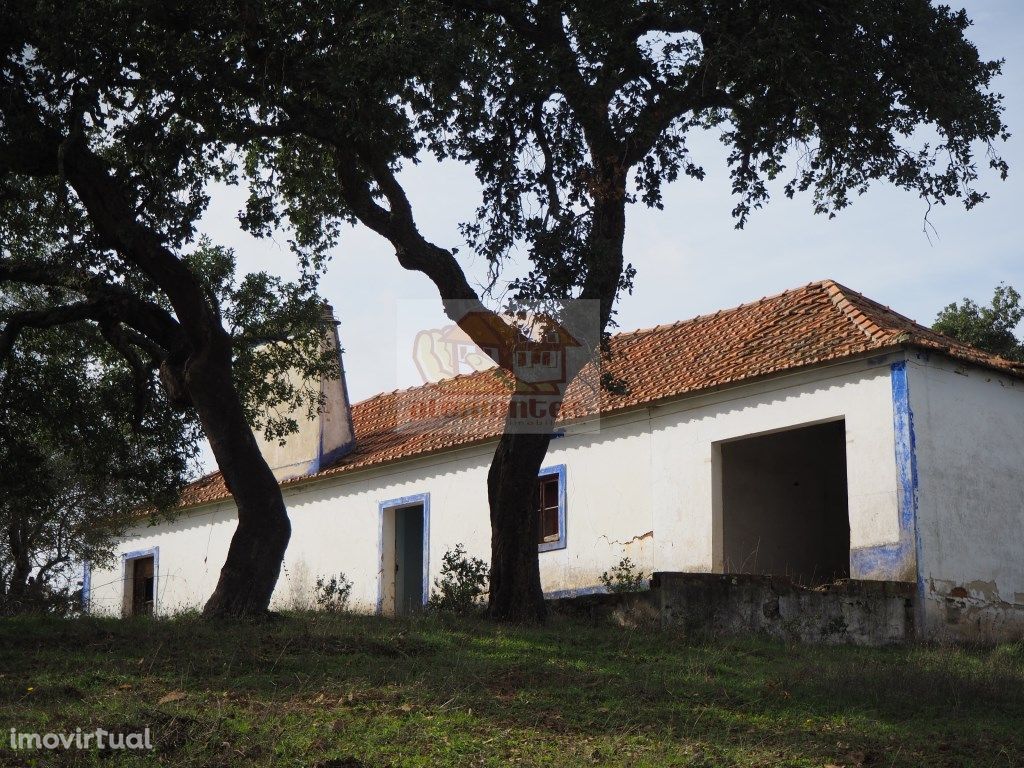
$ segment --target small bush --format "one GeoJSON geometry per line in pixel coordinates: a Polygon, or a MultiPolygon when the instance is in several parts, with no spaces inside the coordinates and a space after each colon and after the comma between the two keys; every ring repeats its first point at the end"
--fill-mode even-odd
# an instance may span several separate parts
{"type": "Polygon", "coordinates": [[[487,593],[487,586],[489,579],[489,567],[483,560],[473,557],[468,557],[463,544],[457,544],[455,548],[446,552],[444,556],[440,576],[433,581],[435,589],[430,596],[428,606],[433,611],[465,614],[477,611],[481,608],[483,598],[487,593]]]}
{"type": "Polygon", "coordinates": [[[331,576],[329,580],[322,577],[317,578],[315,590],[315,600],[318,610],[331,613],[340,613],[348,610],[350,596],[353,584],[346,577],[344,573],[340,573],[336,576],[331,576]]]}
{"type": "Polygon", "coordinates": [[[30,577],[23,589],[19,592],[4,588],[9,586],[0,582],[0,616],[11,616],[21,614],[47,614],[65,618],[80,614],[82,610],[82,588],[75,589],[70,586],[57,586],[48,581],[30,577]]]}
{"type": "Polygon", "coordinates": [[[625,557],[610,571],[605,571],[600,578],[601,583],[612,593],[627,593],[643,591],[648,588],[647,578],[641,569],[639,570],[629,557],[625,557]]]}

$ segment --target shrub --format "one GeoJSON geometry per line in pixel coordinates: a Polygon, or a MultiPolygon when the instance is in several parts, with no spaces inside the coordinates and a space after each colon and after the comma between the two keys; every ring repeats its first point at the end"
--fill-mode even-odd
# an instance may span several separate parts
{"type": "Polygon", "coordinates": [[[643,591],[648,588],[647,578],[641,569],[640,571],[629,557],[623,557],[618,564],[609,571],[605,571],[600,578],[603,585],[612,593],[626,593],[643,591]]]}
{"type": "Polygon", "coordinates": [[[440,576],[434,580],[434,590],[429,599],[428,607],[434,611],[464,614],[475,612],[481,608],[482,599],[487,593],[487,586],[489,579],[489,567],[483,560],[473,557],[468,557],[463,544],[457,544],[455,548],[446,552],[444,556],[440,576]]]}
{"type": "Polygon", "coordinates": [[[325,612],[338,613],[347,611],[353,583],[345,577],[345,573],[340,573],[336,576],[331,576],[329,580],[322,577],[317,578],[315,590],[315,601],[318,609],[325,612]]]}
{"type": "Polygon", "coordinates": [[[2,583],[0,586],[0,616],[23,614],[49,614],[62,617],[70,617],[82,612],[82,591],[80,587],[76,589],[69,585],[56,585],[49,580],[29,577],[23,590],[19,592],[12,590],[4,592],[2,583]]]}

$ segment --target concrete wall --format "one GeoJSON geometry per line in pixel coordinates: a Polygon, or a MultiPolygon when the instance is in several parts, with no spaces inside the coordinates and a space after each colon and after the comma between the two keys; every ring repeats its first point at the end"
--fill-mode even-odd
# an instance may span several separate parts
{"type": "MultiPolygon", "coordinates": [[[[626,554],[645,571],[715,571],[723,568],[720,444],[725,440],[844,419],[852,547],[893,546],[900,536],[889,359],[854,362],[783,377],[602,419],[600,424],[579,425],[551,444],[545,466],[565,465],[566,483],[566,547],[540,553],[543,587],[551,595],[566,595],[598,589],[600,575],[626,554]]],[[[352,602],[361,610],[376,610],[383,581],[381,511],[384,502],[429,494],[427,566],[431,582],[438,575],[442,554],[461,541],[470,555],[488,558],[490,537],[485,482],[493,446],[482,446],[305,484],[285,492],[294,530],[274,602],[277,607],[298,606],[311,600],[315,578],[345,572],[353,582],[352,602]]],[[[234,527],[233,505],[221,504],[198,509],[171,523],[136,528],[120,545],[122,553],[159,548],[158,614],[201,605],[214,588],[234,527]]],[[[121,609],[121,566],[91,573],[90,601],[93,610],[114,613],[121,609]]],[[[897,578],[886,571],[879,578],[897,578]]]]}
{"type": "Polygon", "coordinates": [[[847,580],[809,590],[782,577],[743,574],[670,573],[655,572],[650,589],[636,592],[593,594],[551,601],[551,610],[579,620],[644,629],[670,628],[689,637],[711,640],[725,636],[764,636],[789,642],[836,645],[843,644],[878,646],[907,642],[915,638],[914,609],[915,585],[905,582],[847,580]]]}
{"type": "MultiPolygon", "coordinates": [[[[427,565],[430,583],[438,574],[444,552],[462,542],[470,555],[489,559],[490,534],[485,481],[494,446],[484,446],[302,486],[285,493],[293,530],[282,574],[273,601],[275,608],[301,607],[311,602],[316,578],[344,572],[353,581],[352,606],[370,612],[377,609],[380,589],[390,587],[383,575],[381,543],[389,538],[381,527],[381,506],[421,494],[429,494],[429,534],[427,544],[427,565]]],[[[610,425],[598,435],[560,438],[552,444],[547,465],[567,464],[567,547],[540,553],[544,587],[548,592],[574,591],[580,587],[596,587],[599,575],[627,554],[649,573],[652,569],[650,479],[645,471],[648,438],[637,423],[610,425]]],[[[164,614],[191,607],[200,607],[214,588],[235,524],[233,504],[203,507],[174,521],[153,526],[143,525],[130,532],[118,549],[130,552],[159,548],[158,612],[164,614]]],[[[121,565],[113,569],[94,569],[91,574],[90,605],[95,612],[117,613],[123,601],[121,565]]]]}
{"type": "Polygon", "coordinates": [[[917,526],[921,581],[920,586],[926,631],[931,637],[983,641],[1024,636],[1024,383],[983,369],[958,365],[938,355],[920,354],[907,356],[906,371],[915,455],[917,526]]]}

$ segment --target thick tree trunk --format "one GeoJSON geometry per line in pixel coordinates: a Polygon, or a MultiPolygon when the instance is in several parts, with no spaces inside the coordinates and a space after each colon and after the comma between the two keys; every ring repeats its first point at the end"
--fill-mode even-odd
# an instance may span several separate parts
{"type": "Polygon", "coordinates": [[[148,277],[171,302],[175,317],[161,315],[143,301],[121,299],[122,320],[149,337],[169,353],[161,366],[162,378],[172,402],[194,405],[229,491],[233,494],[238,512],[238,523],[216,588],[202,612],[206,617],[263,615],[267,612],[290,536],[290,526],[280,488],[257,445],[233,381],[231,339],[223,327],[219,310],[200,280],[180,257],[166,247],[161,234],[139,221],[130,190],[123,187],[107,163],[89,149],[83,136],[61,143],[63,173],[87,209],[92,224],[137,272],[148,277]]]}
{"type": "MultiPolygon", "coordinates": [[[[550,434],[517,433],[514,417],[510,417],[491,464],[488,477],[488,492],[492,532],[491,575],[489,606],[492,617],[505,621],[542,622],[546,615],[539,568],[539,518],[534,502],[538,475],[551,439],[550,434]]],[[[610,191],[595,201],[593,226],[590,237],[590,263],[581,298],[598,302],[594,327],[598,335],[582,332],[588,325],[585,307],[566,308],[567,330],[578,339],[589,339],[593,347],[581,357],[570,357],[561,394],[598,349],[599,338],[608,324],[623,268],[623,245],[625,226],[625,174],[614,160],[603,176],[603,188],[610,191]]]]}
{"type": "Polygon", "coordinates": [[[190,358],[185,374],[186,385],[228,488],[232,492],[238,513],[238,523],[216,588],[204,607],[203,614],[206,618],[260,616],[266,614],[278,578],[291,531],[281,489],[261,453],[245,416],[239,396],[232,381],[229,342],[221,330],[208,352],[190,358]]]}
{"type": "Polygon", "coordinates": [[[538,553],[539,519],[534,503],[538,475],[551,439],[549,434],[521,434],[505,432],[500,440],[488,474],[488,493],[492,534],[489,610],[492,617],[502,621],[535,623],[545,621],[546,611],[540,578],[538,553]]]}

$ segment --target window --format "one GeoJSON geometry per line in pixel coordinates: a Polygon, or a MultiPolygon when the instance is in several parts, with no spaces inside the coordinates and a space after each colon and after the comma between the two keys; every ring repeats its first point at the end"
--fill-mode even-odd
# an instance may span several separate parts
{"type": "Polygon", "coordinates": [[[539,520],[539,551],[546,551],[565,548],[565,465],[542,469],[536,487],[534,504],[539,520]]]}
{"type": "Polygon", "coordinates": [[[558,514],[559,510],[558,497],[558,476],[539,477],[538,484],[537,501],[540,520],[540,535],[539,544],[548,543],[559,539],[559,525],[558,514]]]}

